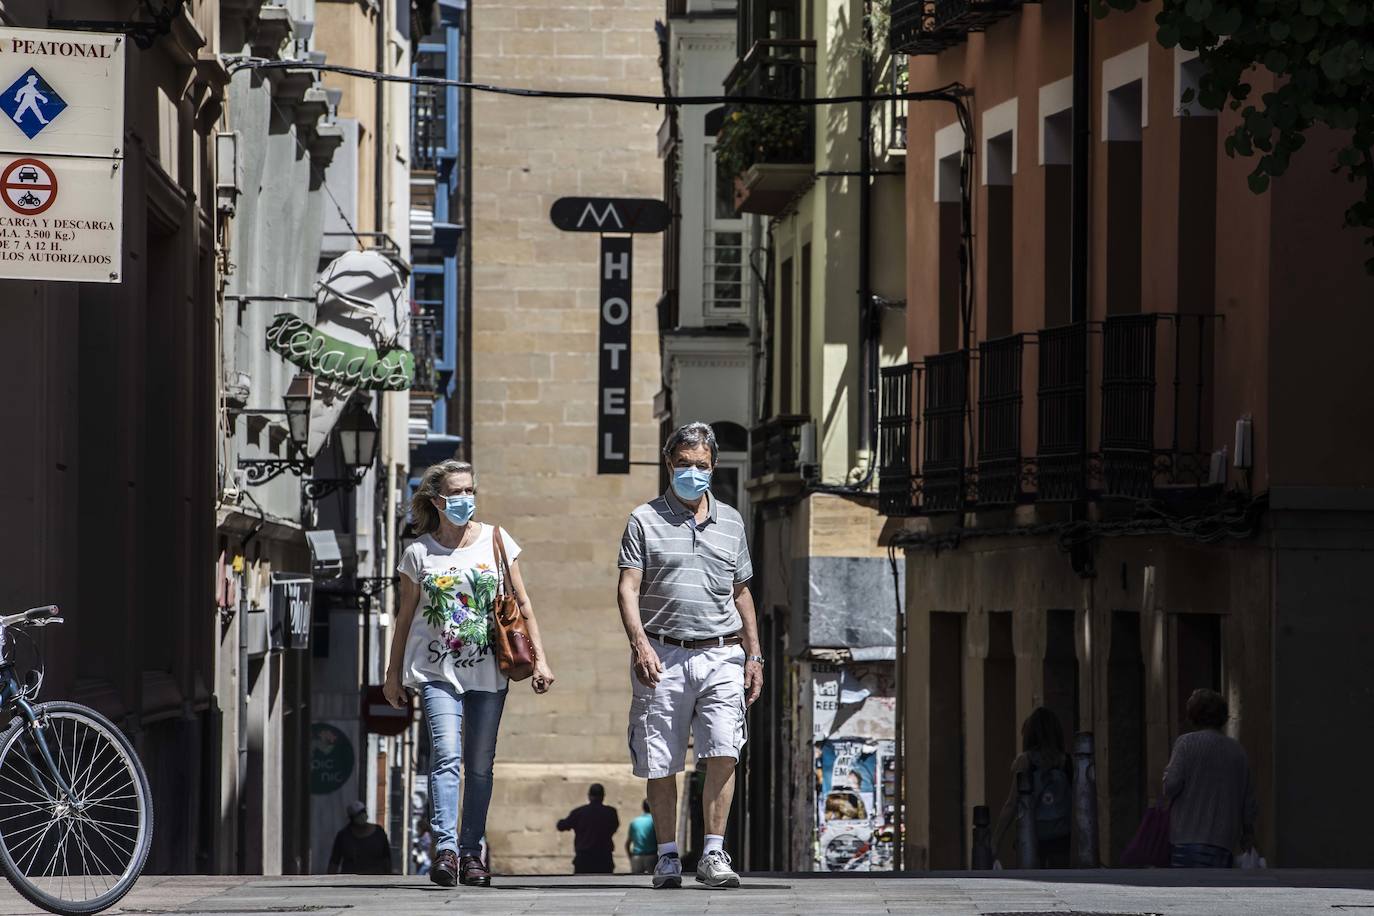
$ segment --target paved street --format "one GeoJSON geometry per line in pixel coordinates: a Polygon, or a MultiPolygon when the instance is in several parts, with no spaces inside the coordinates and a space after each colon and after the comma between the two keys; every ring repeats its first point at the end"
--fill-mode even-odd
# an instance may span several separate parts
{"type": "MultiPolygon", "coordinates": [[[[559,914],[750,914],[917,914],[923,916],[1122,914],[1160,914],[1170,916],[1285,916],[1374,912],[1374,872],[1279,871],[1244,873],[1096,871],[1029,874],[1016,877],[972,877],[965,873],[896,878],[797,876],[748,878],[739,891],[709,891],[690,884],[679,892],[652,892],[639,877],[617,876],[601,878],[563,877],[503,878],[490,890],[442,890],[421,879],[311,876],[286,878],[149,877],[112,913],[133,914],[205,913],[217,914],[309,913],[344,916],[456,913],[472,916],[536,913],[559,914]]],[[[36,913],[6,888],[0,898],[1,915],[36,913]]]]}

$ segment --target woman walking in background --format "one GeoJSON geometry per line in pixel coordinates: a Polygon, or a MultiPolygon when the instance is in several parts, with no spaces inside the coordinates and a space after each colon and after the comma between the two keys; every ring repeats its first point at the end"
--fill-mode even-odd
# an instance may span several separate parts
{"type": "Polygon", "coordinates": [[[431,822],[437,854],[429,873],[431,881],[442,886],[489,886],[490,873],[480,854],[492,792],[492,773],[497,735],[509,683],[499,668],[492,638],[492,607],[500,586],[513,593],[527,624],[535,663],[532,684],[535,693],[545,693],[555,682],[544,653],[535,616],[517,562],[521,547],[501,529],[474,521],[477,490],[474,468],[465,462],[447,461],[427,469],[411,503],[412,524],[419,536],[405,551],[400,562],[400,602],[384,693],[393,706],[404,706],[406,687],[419,691],[431,740],[431,822]],[[462,766],[463,797],[461,830],[457,822],[460,761],[462,766]],[[510,580],[502,584],[501,548],[508,559],[510,580]]]}
{"type": "Polygon", "coordinates": [[[1251,849],[1258,807],[1245,751],[1239,742],[1221,732],[1230,716],[1227,702],[1218,692],[1208,689],[1195,689],[1186,704],[1186,716],[1196,730],[1178,737],[1163,778],[1163,797],[1170,805],[1171,866],[1231,868],[1234,848],[1251,849]]]}
{"type": "Polygon", "coordinates": [[[1022,725],[1023,752],[1013,762],[1011,788],[992,836],[992,848],[995,854],[1006,831],[1016,820],[1018,808],[1018,774],[1029,771],[1033,800],[1031,814],[1034,818],[1039,867],[1069,867],[1072,806],[1070,768],[1062,728],[1055,714],[1045,706],[1033,710],[1022,725]]]}

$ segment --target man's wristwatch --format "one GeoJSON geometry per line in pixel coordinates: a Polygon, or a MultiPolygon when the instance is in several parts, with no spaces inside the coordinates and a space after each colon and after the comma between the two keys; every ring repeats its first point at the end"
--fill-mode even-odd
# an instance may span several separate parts
{"type": "Polygon", "coordinates": [[[746,661],[749,662],[756,662],[760,664],[760,665],[764,664],[765,660],[763,656],[755,655],[748,655],[746,661]]]}

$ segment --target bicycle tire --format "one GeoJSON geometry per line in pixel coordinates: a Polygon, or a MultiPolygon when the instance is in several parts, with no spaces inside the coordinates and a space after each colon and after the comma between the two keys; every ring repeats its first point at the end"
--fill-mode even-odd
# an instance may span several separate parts
{"type": "MultiPolygon", "coordinates": [[[[81,720],[97,734],[108,740],[128,769],[135,797],[141,804],[134,810],[138,821],[138,828],[129,862],[114,885],[97,897],[76,901],[66,899],[48,892],[34,883],[14,859],[4,833],[0,831],[0,868],[16,891],[34,905],[61,916],[88,916],[111,907],[126,895],[141,875],[151,847],[154,820],[150,785],[143,767],[130,741],[112,722],[90,708],[69,701],[51,701],[36,705],[35,709],[39,716],[54,720],[81,720]]],[[[0,736],[0,777],[21,735],[26,729],[26,723],[20,719],[0,736]]],[[[99,751],[92,749],[92,767],[99,751]]],[[[0,785],[0,797],[5,795],[6,787],[0,785]]]]}

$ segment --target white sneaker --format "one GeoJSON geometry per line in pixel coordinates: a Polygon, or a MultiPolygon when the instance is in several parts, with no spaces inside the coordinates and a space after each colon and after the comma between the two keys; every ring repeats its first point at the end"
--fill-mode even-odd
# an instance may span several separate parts
{"type": "Polygon", "coordinates": [[[655,889],[673,889],[680,888],[682,884],[682,866],[680,857],[675,853],[670,853],[659,856],[653,873],[652,884],[655,889]]]}
{"type": "Polygon", "coordinates": [[[733,871],[728,854],[720,850],[713,850],[702,855],[697,866],[696,881],[710,887],[735,888],[740,887],[740,877],[733,871]]]}

